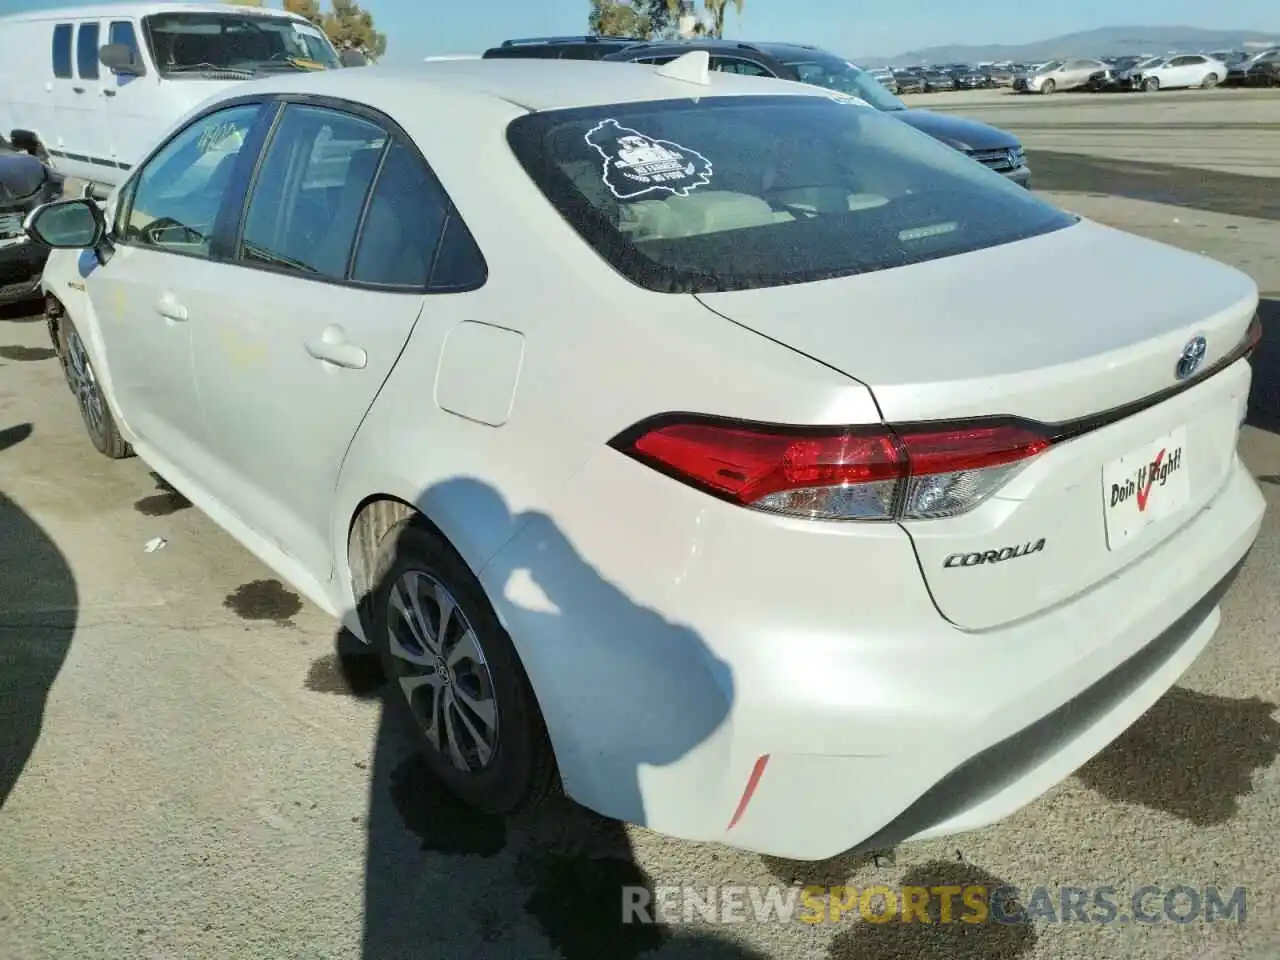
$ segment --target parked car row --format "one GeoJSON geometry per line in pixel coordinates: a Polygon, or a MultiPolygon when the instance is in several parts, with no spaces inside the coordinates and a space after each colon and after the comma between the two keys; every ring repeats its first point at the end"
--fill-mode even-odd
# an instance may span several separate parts
{"type": "Polygon", "coordinates": [[[1144,58],[1132,57],[1105,59],[1078,58],[1050,61],[1020,75],[1012,83],[1016,91],[1046,95],[1070,90],[1156,92],[1169,89],[1212,88],[1220,86],[1280,86],[1280,48],[1247,55],[1227,52],[1205,53],[1173,53],[1144,58]]]}
{"type": "Polygon", "coordinates": [[[692,51],[707,51],[711,70],[748,76],[774,78],[811,84],[860,99],[951,146],[1024,186],[1029,186],[1031,174],[1020,142],[1011,134],[985,124],[952,115],[909,108],[871,74],[836,54],[811,45],[776,43],[753,43],[708,39],[668,42],[613,38],[577,37],[551,37],[509,40],[484,52],[483,58],[586,59],[661,65],[692,51]]]}
{"type": "Polygon", "coordinates": [[[872,76],[892,93],[925,93],[950,90],[1008,87],[1018,92],[1045,94],[1086,89],[1094,92],[1128,90],[1154,92],[1164,89],[1209,88],[1220,86],[1280,86],[1280,49],[1250,53],[1239,51],[1168,53],[1160,55],[1095,58],[1064,58],[1031,65],[1013,63],[968,65],[961,64],[878,68],[871,71],[872,76]]]}
{"type": "Polygon", "coordinates": [[[1011,86],[1018,73],[1027,69],[1022,64],[1001,64],[922,66],[895,68],[882,68],[872,73],[887,88],[896,93],[924,93],[960,89],[986,89],[1011,86]]]}

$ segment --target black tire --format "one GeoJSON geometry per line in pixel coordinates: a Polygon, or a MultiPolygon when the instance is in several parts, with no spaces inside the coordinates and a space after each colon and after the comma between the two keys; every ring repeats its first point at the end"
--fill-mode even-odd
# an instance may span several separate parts
{"type": "Polygon", "coordinates": [[[1158,78],[1150,77],[1143,80],[1142,88],[1144,92],[1153,93],[1159,92],[1160,88],[1160,83],[1158,78]]]}
{"type": "MultiPolygon", "coordinates": [[[[382,660],[388,681],[386,710],[395,712],[407,727],[433,773],[454,796],[480,811],[501,815],[520,813],[536,806],[551,792],[557,778],[553,751],[535,695],[512,642],[501,625],[478,580],[452,546],[412,518],[393,527],[379,542],[375,587],[367,611],[370,642],[382,660]],[[429,711],[438,725],[443,694],[433,694],[424,683],[414,699],[405,693],[400,679],[431,668],[415,668],[392,652],[391,633],[394,618],[398,634],[407,642],[405,619],[392,617],[392,591],[406,579],[445,588],[475,637],[483,660],[483,681],[479,684],[481,697],[496,704],[496,740],[488,759],[477,769],[462,771],[428,735],[423,713],[429,711]]],[[[453,675],[448,683],[463,690],[462,679],[453,675]]],[[[452,710],[463,711],[462,700],[453,698],[452,710]]],[[[467,711],[473,727],[480,715],[467,711]]],[[[445,649],[452,632],[446,629],[445,649]]]]}
{"type": "Polygon", "coordinates": [[[1052,95],[1056,89],[1056,83],[1051,79],[1049,79],[1044,81],[1041,87],[1040,94],[1047,96],[1052,95]]]}
{"type": "Polygon", "coordinates": [[[1220,81],[1216,73],[1210,73],[1203,79],[1201,86],[1204,89],[1212,89],[1218,86],[1220,81]]]}
{"type": "Polygon", "coordinates": [[[133,448],[123,439],[93,370],[92,364],[70,317],[64,314],[59,320],[57,326],[58,352],[68,384],[78,405],[90,440],[99,452],[110,459],[124,459],[134,456],[133,448]]]}

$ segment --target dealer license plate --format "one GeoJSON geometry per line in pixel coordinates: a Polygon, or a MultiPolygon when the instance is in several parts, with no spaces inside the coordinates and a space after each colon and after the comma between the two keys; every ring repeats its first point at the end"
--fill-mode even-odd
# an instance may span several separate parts
{"type": "Polygon", "coordinates": [[[1105,465],[1103,471],[1103,502],[1107,543],[1110,550],[1120,549],[1148,527],[1180,511],[1190,499],[1189,469],[1185,428],[1179,428],[1105,465]]]}

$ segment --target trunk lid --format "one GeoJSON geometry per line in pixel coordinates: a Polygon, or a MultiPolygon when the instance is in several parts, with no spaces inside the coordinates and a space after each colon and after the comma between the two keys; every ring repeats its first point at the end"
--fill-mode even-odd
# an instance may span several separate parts
{"type": "Polygon", "coordinates": [[[1203,372],[1231,355],[1245,337],[1258,300],[1257,286],[1246,275],[1212,260],[1086,222],[1047,235],[970,254],[866,275],[772,289],[698,295],[706,307],[859,380],[871,390],[887,423],[990,416],[1015,416],[1054,426],[1048,432],[1070,437],[1033,459],[991,498],[961,516],[904,523],[940,613],[963,629],[985,630],[1032,615],[1086,590],[1157,547],[1216,495],[1231,468],[1249,386],[1248,364],[1237,364],[1149,407],[1141,402],[1183,384],[1175,369],[1192,338],[1204,337],[1203,372]]]}

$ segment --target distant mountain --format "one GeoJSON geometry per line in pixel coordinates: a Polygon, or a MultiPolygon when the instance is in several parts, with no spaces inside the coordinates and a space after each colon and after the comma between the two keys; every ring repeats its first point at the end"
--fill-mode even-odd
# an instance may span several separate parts
{"type": "Polygon", "coordinates": [[[1243,50],[1280,44],[1280,34],[1246,30],[1211,30],[1189,27],[1130,26],[1102,28],[1020,45],[944,45],[908,51],[892,57],[880,56],[864,56],[857,62],[870,65],[888,64],[905,65],[924,63],[970,63],[991,61],[1037,62],[1064,57],[1097,57],[1147,54],[1152,55],[1175,51],[1243,50]]]}

